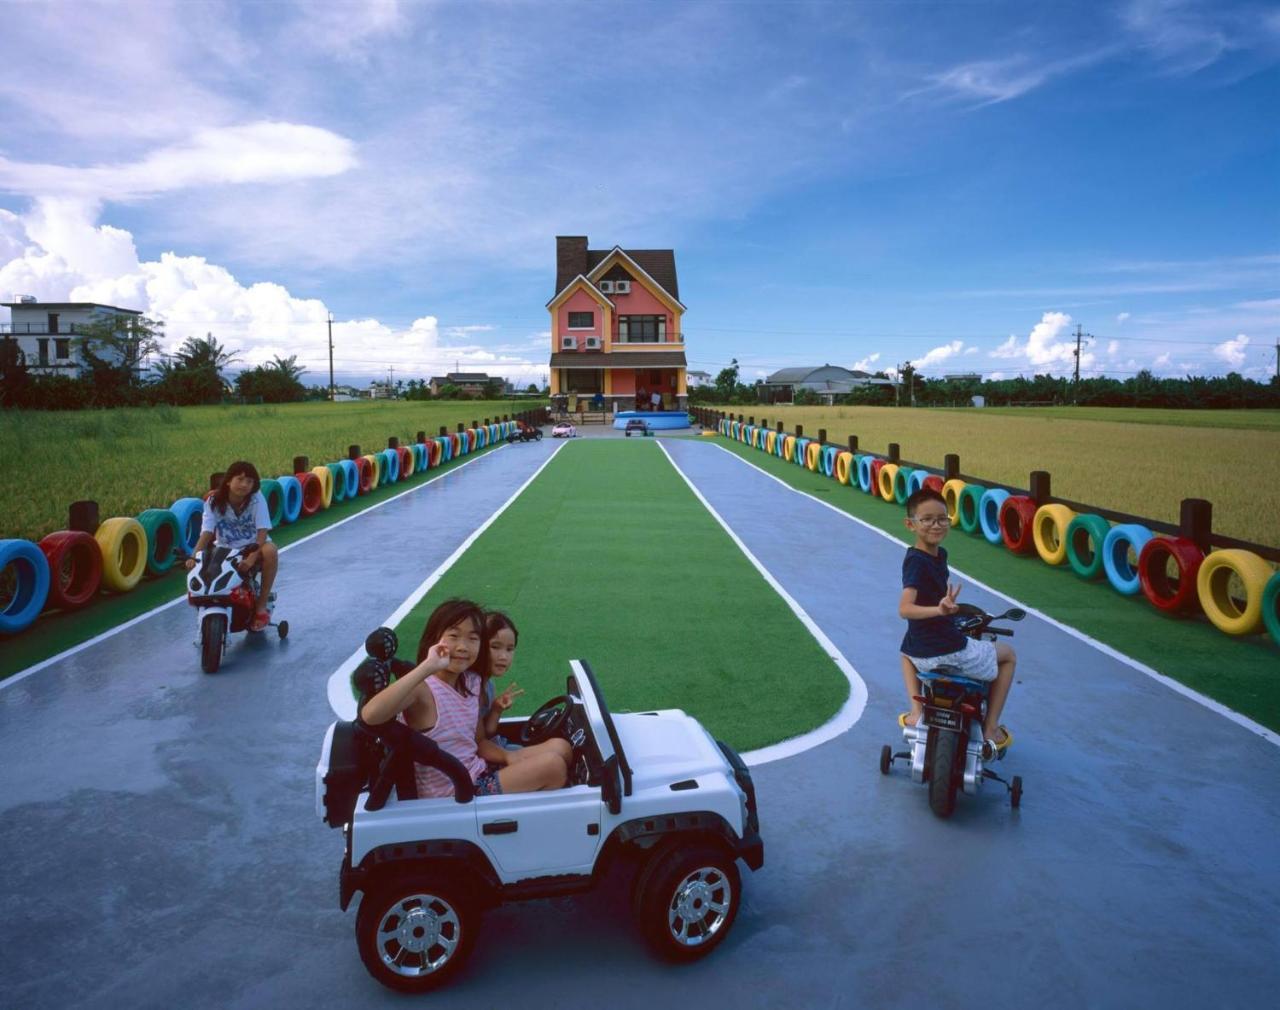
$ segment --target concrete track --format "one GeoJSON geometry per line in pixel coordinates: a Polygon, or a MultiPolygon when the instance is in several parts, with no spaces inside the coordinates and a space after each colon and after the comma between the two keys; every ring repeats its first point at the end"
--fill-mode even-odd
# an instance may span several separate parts
{"type": "MultiPolygon", "coordinates": [[[[426,998],[440,1006],[830,1006],[1196,1006],[1258,999],[1280,983],[1280,869],[1273,855],[1280,832],[1280,749],[1040,620],[1023,621],[1015,643],[1023,660],[1006,719],[1019,738],[1001,772],[1023,774],[1027,788],[1020,813],[994,792],[962,800],[953,820],[939,823],[902,769],[882,779],[875,760],[901,706],[895,607],[901,548],[706,443],[666,439],[662,445],[737,534],[845,654],[869,686],[868,709],[850,733],[806,753],[756,768],[767,865],[746,880],[746,905],[728,942],[707,961],[679,970],[650,960],[630,927],[625,878],[584,897],[503,907],[487,916],[474,957],[451,988],[426,998]]],[[[329,712],[324,681],[369,629],[382,620],[543,462],[554,446],[548,442],[503,448],[283,555],[280,611],[294,629],[287,643],[238,636],[216,678],[200,674],[189,608],[173,607],[0,692],[0,844],[8,861],[0,917],[0,1003],[6,1006],[271,1007],[405,1004],[367,977],[353,947],[353,913],[336,908],[341,839],[314,816],[313,767],[329,712]]],[[[1000,602],[968,587],[964,598],[997,607],[1000,602]]]]}

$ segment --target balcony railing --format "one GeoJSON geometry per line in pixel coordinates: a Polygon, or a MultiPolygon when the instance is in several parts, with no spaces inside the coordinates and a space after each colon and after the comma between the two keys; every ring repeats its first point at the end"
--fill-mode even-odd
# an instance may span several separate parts
{"type": "Polygon", "coordinates": [[[0,323],[0,334],[44,336],[73,336],[80,333],[75,323],[61,324],[57,330],[50,330],[47,323],[0,323]]]}
{"type": "Polygon", "coordinates": [[[652,345],[684,344],[684,333],[667,333],[660,337],[616,336],[612,338],[613,345],[633,345],[637,344],[652,345]]]}

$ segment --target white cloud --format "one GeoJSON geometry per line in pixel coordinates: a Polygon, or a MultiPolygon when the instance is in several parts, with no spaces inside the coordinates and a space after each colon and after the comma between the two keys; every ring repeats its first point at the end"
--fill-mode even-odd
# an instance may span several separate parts
{"type": "Polygon", "coordinates": [[[1153,367],[1160,368],[1167,368],[1171,362],[1171,352],[1165,352],[1154,359],[1152,363],[1153,367]]]}
{"type": "Polygon", "coordinates": [[[1131,315],[1128,311],[1117,314],[1116,319],[1117,323],[1122,323],[1129,319],[1131,315]]]}
{"type": "Polygon", "coordinates": [[[1213,347],[1213,354],[1228,364],[1231,368],[1238,368],[1243,365],[1245,358],[1245,351],[1250,342],[1250,338],[1242,333],[1233,338],[1213,347]]]}
{"type": "Polygon", "coordinates": [[[881,358],[880,352],[875,352],[870,354],[866,357],[856,362],[851,366],[851,370],[855,371],[874,372],[878,369],[875,363],[881,358]]]}
{"type": "Polygon", "coordinates": [[[1022,354],[1022,350],[1018,345],[1017,337],[1011,334],[1002,344],[989,353],[989,357],[1002,358],[1014,358],[1018,357],[1022,354]]]}
{"type": "Polygon", "coordinates": [[[955,340],[946,344],[932,349],[921,357],[913,360],[913,364],[917,370],[927,368],[939,364],[960,353],[964,346],[962,340],[955,340]]]}
{"type": "MultiPolygon", "coordinates": [[[[1025,343],[1020,343],[1015,335],[1011,335],[1000,345],[989,353],[990,357],[1004,359],[1022,359],[1031,367],[1062,365],[1074,370],[1076,342],[1069,337],[1070,316],[1060,312],[1046,312],[1030,332],[1025,343]]],[[[1093,353],[1082,348],[1080,355],[1080,366],[1082,370],[1093,368],[1096,358],[1093,353]]]]}
{"type": "Polygon", "coordinates": [[[969,346],[965,348],[963,353],[966,355],[970,355],[975,354],[979,352],[979,348],[976,346],[969,346]]]}
{"type": "Polygon", "coordinates": [[[1119,353],[1120,347],[1119,341],[1112,340],[1108,342],[1106,353],[1110,357],[1114,357],[1119,353]]]}

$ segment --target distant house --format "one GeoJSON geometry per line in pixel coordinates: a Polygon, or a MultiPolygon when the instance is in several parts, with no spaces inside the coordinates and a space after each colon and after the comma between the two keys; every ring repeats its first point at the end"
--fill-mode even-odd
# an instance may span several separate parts
{"type": "Polygon", "coordinates": [[[666,408],[684,410],[687,402],[686,359],[681,320],[686,307],[680,302],[674,254],[672,249],[589,249],[586,236],[557,236],[555,293],[546,306],[551,315],[550,395],[601,396],[614,410],[633,408],[642,396],[646,402],[657,392],[666,408]]]}
{"type": "Polygon", "coordinates": [[[793,402],[797,391],[806,390],[815,394],[825,403],[830,405],[836,396],[844,396],[861,387],[881,385],[892,386],[892,380],[875,378],[866,372],[825,364],[821,366],[807,366],[780,369],[769,376],[758,386],[762,402],[793,402]]]}
{"type": "Polygon", "coordinates": [[[686,376],[687,385],[691,388],[699,388],[713,385],[711,374],[707,372],[698,370],[699,371],[687,371],[686,376]]]}
{"type": "Polygon", "coordinates": [[[395,392],[394,385],[390,382],[385,380],[379,381],[376,380],[371,382],[367,392],[362,394],[367,396],[372,399],[387,399],[394,398],[395,392]]]}
{"type": "Polygon", "coordinates": [[[467,373],[455,372],[440,376],[432,377],[428,382],[432,396],[437,396],[446,384],[458,387],[466,395],[482,396],[487,392],[491,379],[486,373],[467,373]]]}
{"type": "Polygon", "coordinates": [[[85,364],[74,338],[82,333],[88,325],[107,319],[127,320],[142,315],[141,311],[96,303],[40,302],[31,297],[18,295],[14,302],[0,304],[10,309],[11,322],[0,325],[0,340],[16,340],[29,370],[36,374],[63,374],[76,378],[85,364]]]}

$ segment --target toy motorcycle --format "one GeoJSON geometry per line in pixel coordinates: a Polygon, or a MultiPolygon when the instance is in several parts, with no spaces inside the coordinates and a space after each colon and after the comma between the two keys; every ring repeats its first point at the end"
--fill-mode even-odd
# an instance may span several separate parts
{"type": "Polygon", "coordinates": [[[513,444],[518,442],[540,441],[543,437],[543,433],[540,428],[533,427],[523,422],[519,422],[518,428],[514,430],[506,437],[509,444],[513,444]]]}
{"type": "MultiPolygon", "coordinates": [[[[257,612],[260,582],[256,571],[245,578],[234,564],[251,557],[259,548],[254,544],[242,549],[212,547],[195,555],[196,565],[187,575],[188,603],[197,608],[198,645],[201,650],[201,664],[204,672],[210,674],[218,672],[229,633],[248,630],[257,612]]],[[[268,626],[275,627],[280,640],[288,637],[288,621],[272,622],[268,626]]],[[[272,612],[275,598],[274,591],[267,602],[266,609],[272,612]]]]}
{"type": "MultiPolygon", "coordinates": [[[[909,760],[913,782],[928,782],[930,807],[936,816],[946,818],[953,814],[958,790],[975,796],[985,778],[1006,785],[1012,807],[1018,808],[1022,793],[1022,777],[1014,776],[1008,782],[984,765],[986,761],[1004,759],[1004,750],[984,760],[982,730],[990,684],[961,676],[956,667],[941,666],[917,673],[923,688],[923,715],[916,726],[903,726],[903,736],[911,750],[895,753],[889,745],[882,746],[879,770],[886,775],[895,760],[909,760]]],[[[955,619],[958,629],[973,638],[995,641],[996,636],[1014,634],[1011,629],[991,627],[998,620],[1021,621],[1026,615],[1024,610],[1015,607],[995,617],[972,605],[963,603],[955,619]]]]}

